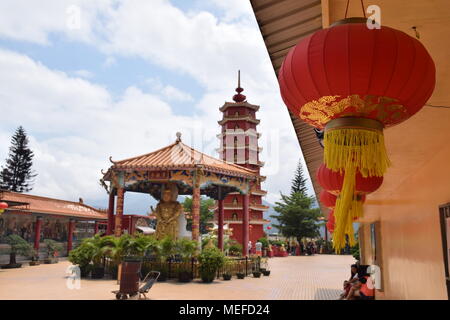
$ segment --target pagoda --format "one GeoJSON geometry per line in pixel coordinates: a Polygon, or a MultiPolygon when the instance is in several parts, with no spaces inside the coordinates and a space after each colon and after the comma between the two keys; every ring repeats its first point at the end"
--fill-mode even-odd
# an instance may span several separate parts
{"type": "Polygon", "coordinates": [[[260,170],[264,163],[259,158],[259,154],[262,148],[258,146],[258,140],[262,134],[257,132],[257,126],[261,121],[255,117],[260,106],[251,104],[246,100],[246,96],[242,94],[243,90],[240,85],[240,70],[238,73],[238,86],[232,102],[226,102],[220,109],[224,117],[218,122],[221,127],[221,133],[217,135],[220,141],[220,146],[217,150],[221,159],[227,162],[239,165],[247,169],[253,170],[257,175],[256,181],[252,187],[247,201],[245,195],[238,192],[229,193],[225,198],[223,202],[223,208],[217,208],[223,210],[223,215],[224,223],[228,225],[232,230],[231,238],[236,240],[245,247],[249,243],[244,243],[250,240],[253,248],[258,239],[265,236],[263,226],[269,222],[263,218],[263,214],[269,207],[262,204],[262,198],[267,192],[261,189],[261,182],[265,180],[265,177],[260,175],[260,170]],[[244,217],[244,208],[248,205],[249,209],[249,217],[244,217]],[[249,227],[248,232],[243,224],[247,218],[249,227]]]}

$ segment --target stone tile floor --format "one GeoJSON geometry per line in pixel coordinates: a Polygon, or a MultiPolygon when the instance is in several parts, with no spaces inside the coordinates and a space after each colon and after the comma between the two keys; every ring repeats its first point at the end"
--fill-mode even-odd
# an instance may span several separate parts
{"type": "MultiPolygon", "coordinates": [[[[171,300],[182,299],[193,299],[204,300],[213,299],[226,300],[230,299],[249,300],[281,299],[298,300],[329,300],[337,299],[341,291],[343,281],[349,277],[349,269],[354,260],[351,256],[321,255],[307,256],[277,258],[269,259],[269,267],[272,274],[268,277],[254,278],[250,276],[242,280],[234,278],[230,281],[215,280],[213,284],[206,284],[196,281],[189,283],[181,283],[170,281],[155,284],[147,296],[152,300],[163,299],[171,300]]],[[[119,288],[115,280],[81,280],[81,285],[79,289],[68,289],[66,269],[71,265],[66,261],[62,261],[57,264],[34,266],[36,267],[24,266],[20,269],[0,269],[0,300],[15,299],[36,299],[40,300],[81,299],[95,300],[115,299],[111,291],[119,288]]]]}

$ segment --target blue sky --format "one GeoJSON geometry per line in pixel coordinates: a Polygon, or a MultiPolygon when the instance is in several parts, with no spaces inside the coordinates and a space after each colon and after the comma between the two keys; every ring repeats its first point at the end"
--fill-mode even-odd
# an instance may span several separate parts
{"type": "MultiPolygon", "coordinates": [[[[109,167],[108,158],[119,159],[146,153],[173,142],[177,131],[183,132],[183,141],[214,156],[218,141],[215,135],[220,129],[217,123],[221,115],[218,109],[226,100],[230,101],[235,89],[237,70],[241,70],[243,86],[249,102],[261,105],[259,131],[263,133],[260,143],[264,150],[260,158],[267,163],[262,173],[268,177],[264,187],[269,193],[266,200],[272,203],[279,198],[279,192],[289,192],[290,182],[301,154],[287,111],[280,97],[276,78],[249,3],[241,0],[220,1],[142,0],[43,0],[39,1],[17,0],[0,1],[0,109],[3,121],[0,131],[0,163],[6,158],[11,135],[17,126],[23,125],[29,134],[31,146],[35,153],[35,166],[38,176],[32,193],[71,200],[81,197],[88,203],[106,207],[106,194],[99,186],[100,170],[109,167]],[[79,15],[74,15],[74,6],[79,15]]],[[[126,210],[141,214],[149,208],[150,196],[126,196],[126,210]]]]}

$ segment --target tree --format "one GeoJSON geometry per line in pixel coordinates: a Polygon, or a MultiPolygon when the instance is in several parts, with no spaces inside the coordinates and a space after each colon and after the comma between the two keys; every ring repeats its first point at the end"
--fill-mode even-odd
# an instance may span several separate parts
{"type": "Polygon", "coordinates": [[[9,266],[12,267],[20,267],[20,265],[18,265],[16,261],[16,257],[17,255],[21,255],[26,256],[32,253],[33,253],[33,247],[25,240],[24,239],[17,235],[12,234],[6,237],[6,243],[10,245],[10,248],[9,253],[10,257],[9,266]]]}
{"type": "MultiPolygon", "coordinates": [[[[205,199],[201,198],[200,211],[200,234],[204,234],[208,232],[207,227],[213,225],[209,221],[214,218],[214,211],[211,209],[214,205],[214,199],[205,199]]],[[[184,209],[192,214],[192,197],[186,197],[183,203],[184,209]]],[[[187,218],[187,230],[192,231],[192,217],[187,218]]]]}
{"type": "Polygon", "coordinates": [[[278,220],[279,224],[274,226],[279,229],[282,234],[286,237],[295,237],[299,243],[303,237],[313,238],[319,235],[319,228],[318,219],[320,216],[320,208],[312,208],[314,201],[313,197],[310,197],[300,192],[295,192],[288,196],[281,194],[281,201],[275,203],[274,210],[280,214],[276,216],[270,216],[278,220]]]}
{"type": "Polygon", "coordinates": [[[291,194],[296,193],[301,193],[305,195],[307,195],[307,189],[306,184],[307,180],[304,176],[303,169],[301,161],[299,161],[295,175],[294,179],[292,180],[291,193],[291,194]]]}
{"type": "Polygon", "coordinates": [[[27,192],[32,190],[33,179],[37,176],[32,169],[32,161],[35,154],[28,148],[28,138],[23,127],[19,126],[15,132],[11,140],[11,145],[9,152],[8,159],[6,159],[6,167],[2,167],[0,174],[0,187],[3,189],[16,192],[27,192]]]}

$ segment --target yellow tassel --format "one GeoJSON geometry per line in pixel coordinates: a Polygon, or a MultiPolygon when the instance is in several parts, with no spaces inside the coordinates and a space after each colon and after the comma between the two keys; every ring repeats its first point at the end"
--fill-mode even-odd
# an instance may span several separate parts
{"type": "Polygon", "coordinates": [[[382,130],[370,128],[357,127],[353,128],[345,127],[334,127],[325,131],[324,140],[324,160],[326,167],[334,171],[345,172],[342,189],[336,203],[334,214],[336,218],[336,225],[333,237],[333,245],[337,253],[346,246],[346,235],[350,245],[354,245],[355,241],[353,231],[353,219],[358,218],[362,216],[362,203],[356,199],[355,190],[355,180],[357,169],[363,177],[374,176],[383,176],[390,164],[384,144],[384,138],[382,130]]]}
{"type": "Polygon", "coordinates": [[[324,161],[327,168],[336,171],[342,172],[348,164],[350,159],[353,167],[358,168],[363,177],[374,176],[383,176],[390,164],[385,147],[383,132],[379,130],[360,128],[334,128],[325,132],[324,139],[324,161]]]}

